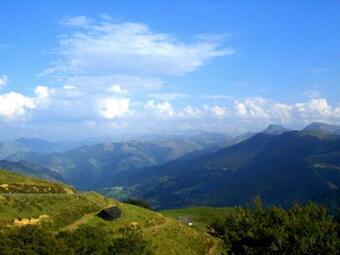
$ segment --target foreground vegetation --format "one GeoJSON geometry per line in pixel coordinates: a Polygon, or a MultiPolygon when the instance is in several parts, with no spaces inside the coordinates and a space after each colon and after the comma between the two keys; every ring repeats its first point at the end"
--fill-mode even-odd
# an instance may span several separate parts
{"type": "Polygon", "coordinates": [[[76,192],[70,193],[65,193],[64,188],[72,188],[62,184],[34,179],[4,171],[0,171],[0,185],[11,183],[17,186],[24,184],[23,188],[14,192],[0,192],[0,254],[156,254],[219,254],[221,242],[205,233],[190,227],[174,219],[166,217],[159,213],[142,208],[146,204],[141,204],[137,201],[126,201],[132,204],[122,203],[102,196],[94,192],[80,193],[76,192]],[[118,206],[122,212],[121,217],[114,221],[106,221],[96,216],[99,211],[110,206],[118,206]],[[60,187],[60,193],[54,192],[47,192],[49,185],[60,187]],[[48,188],[40,189],[41,193],[29,193],[34,187],[41,185],[48,188]],[[139,253],[133,253],[130,248],[139,253]]]}
{"type": "Polygon", "coordinates": [[[167,218],[160,214],[131,205],[120,205],[124,212],[125,216],[114,222],[104,221],[97,217],[93,216],[88,221],[72,224],[58,231],[52,231],[44,225],[26,225],[19,227],[1,225],[0,230],[0,254],[105,254],[129,254],[133,255],[154,254],[299,254],[339,254],[340,248],[340,227],[338,219],[328,215],[325,209],[313,203],[302,206],[296,205],[288,211],[278,207],[264,208],[258,199],[253,208],[190,208],[163,212],[167,215],[176,218],[186,215],[192,217],[194,223],[193,227],[201,231],[196,231],[175,220],[167,218]],[[208,232],[219,240],[203,235],[204,231],[208,232]],[[211,247],[206,246],[209,239],[211,247]]]}
{"type": "Polygon", "coordinates": [[[309,203],[304,206],[295,205],[290,210],[285,210],[279,207],[272,207],[265,209],[262,205],[261,200],[257,198],[254,208],[238,208],[231,210],[229,214],[222,220],[217,221],[211,224],[211,233],[223,240],[226,252],[233,254],[318,254],[340,254],[340,226],[338,220],[328,215],[326,209],[313,203],[309,203]]]}
{"type": "Polygon", "coordinates": [[[220,254],[339,254],[340,248],[340,234],[339,217],[335,215],[330,216],[324,208],[313,203],[302,206],[296,205],[288,210],[278,207],[263,208],[260,198],[256,199],[253,207],[227,208],[203,207],[169,210],[159,213],[148,209],[148,204],[144,201],[133,199],[128,200],[124,203],[106,198],[94,192],[78,193],[71,187],[58,183],[49,182],[23,176],[0,170],[0,186],[4,187],[5,192],[0,192],[0,255],[23,254],[122,254],[126,255],[143,254],[207,254],[211,255],[220,254]],[[118,206],[122,212],[121,217],[113,221],[106,221],[96,216],[99,211],[110,206],[118,206]],[[8,184],[22,188],[14,190],[8,190],[8,184]]]}
{"type": "Polygon", "coordinates": [[[11,172],[0,168],[0,193],[18,193],[41,194],[59,194],[63,193],[67,194],[71,194],[75,193],[75,189],[68,185],[61,183],[38,179],[20,174],[11,172]]]}
{"type": "Polygon", "coordinates": [[[18,228],[9,228],[0,230],[0,254],[28,254],[65,255],[80,254],[85,255],[98,254],[102,255],[111,254],[152,255],[153,253],[150,247],[150,242],[144,239],[141,231],[131,228],[122,228],[116,233],[110,233],[102,229],[83,225],[72,231],[62,231],[56,234],[41,227],[28,225],[18,228]]]}
{"type": "Polygon", "coordinates": [[[223,221],[223,219],[233,211],[233,208],[223,207],[219,208],[213,207],[193,207],[191,208],[173,209],[165,210],[161,211],[162,214],[168,217],[180,220],[183,218],[191,219],[192,223],[192,227],[200,231],[204,232],[209,233],[210,229],[211,229],[210,225],[218,221],[223,221]]]}

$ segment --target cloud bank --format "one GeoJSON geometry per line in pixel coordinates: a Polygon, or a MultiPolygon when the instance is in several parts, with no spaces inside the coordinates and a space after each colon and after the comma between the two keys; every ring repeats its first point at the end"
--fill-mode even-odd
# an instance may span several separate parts
{"type": "MultiPolygon", "coordinates": [[[[227,94],[205,94],[191,93],[186,89],[184,94],[172,80],[202,68],[215,58],[227,57],[236,53],[233,48],[224,46],[219,37],[206,35],[188,42],[170,34],[157,32],[145,24],[128,22],[117,22],[108,17],[96,20],[83,16],[63,18],[60,23],[66,33],[59,37],[57,46],[52,52],[56,59],[41,75],[53,80],[50,87],[42,85],[37,86],[27,95],[13,91],[0,94],[0,123],[5,123],[9,131],[12,127],[25,129],[29,134],[53,133],[73,137],[77,129],[77,135],[90,136],[115,132],[137,132],[171,130],[204,129],[210,131],[237,132],[256,129],[272,123],[294,126],[302,125],[314,121],[322,121],[340,124],[340,106],[330,104],[325,97],[315,91],[309,92],[307,101],[290,103],[259,97],[235,98],[227,94]]],[[[0,89],[8,84],[8,77],[0,74],[0,89]]]]}

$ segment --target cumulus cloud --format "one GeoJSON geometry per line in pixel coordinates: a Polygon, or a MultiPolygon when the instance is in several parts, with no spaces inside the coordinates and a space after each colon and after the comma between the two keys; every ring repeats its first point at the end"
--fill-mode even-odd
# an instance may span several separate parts
{"type": "Polygon", "coordinates": [[[145,104],[144,108],[156,114],[161,117],[174,117],[176,113],[175,112],[172,105],[167,101],[156,103],[152,100],[150,100],[145,104]]]}
{"type": "Polygon", "coordinates": [[[107,91],[110,92],[118,94],[124,94],[128,93],[128,91],[122,88],[120,85],[116,84],[114,85],[113,85],[110,87],[109,87],[107,91]]]}
{"type": "MultiPolygon", "coordinates": [[[[141,23],[116,22],[107,17],[97,22],[84,16],[66,17],[60,22],[66,30],[66,35],[59,37],[59,45],[54,52],[58,59],[43,73],[54,76],[59,87],[50,88],[45,86],[36,86],[33,94],[29,96],[15,92],[0,94],[0,117],[9,120],[20,119],[27,114],[33,121],[47,123],[51,122],[72,123],[73,127],[79,125],[95,129],[131,127],[148,129],[149,122],[153,122],[155,128],[162,125],[172,129],[184,127],[189,128],[200,128],[204,127],[224,129],[233,125],[245,130],[271,123],[281,123],[286,124],[316,121],[340,122],[340,106],[332,105],[316,90],[307,91],[304,95],[308,97],[307,102],[287,103],[259,97],[253,97],[236,100],[227,94],[212,94],[193,96],[178,92],[164,92],[177,90],[173,84],[165,90],[161,89],[167,85],[166,77],[182,75],[195,71],[215,58],[234,54],[234,50],[224,46],[220,37],[205,36],[185,41],[170,34],[160,33],[141,23]],[[193,99],[194,97],[204,100],[199,104],[186,99],[193,99]]],[[[0,74],[0,87],[9,82],[7,76],[0,74]]],[[[249,84],[239,82],[238,86],[244,86],[249,84]]],[[[66,129],[72,124],[64,124],[66,129]]],[[[172,83],[178,78],[171,78],[172,83]]]]}
{"type": "MultiPolygon", "coordinates": [[[[173,76],[182,75],[196,70],[214,58],[232,55],[235,49],[223,46],[222,37],[206,35],[200,38],[193,36],[192,40],[185,41],[170,34],[160,33],[141,23],[117,22],[108,17],[104,17],[100,20],[91,19],[85,16],[63,18],[60,23],[64,28],[65,33],[59,37],[59,46],[52,51],[57,58],[50,67],[44,71],[42,75],[48,75],[61,85],[52,89],[41,86],[36,88],[34,104],[48,98],[48,104],[43,108],[36,109],[34,117],[40,120],[46,119],[58,121],[81,121],[91,123],[100,121],[107,122],[114,119],[115,123],[127,116],[139,118],[151,114],[154,119],[179,118],[185,119],[191,118],[196,114],[200,119],[203,115],[220,117],[224,115],[226,111],[224,107],[196,107],[189,106],[176,110],[170,102],[188,97],[188,95],[176,92],[166,93],[161,90],[165,84],[165,76],[173,76]],[[140,100],[146,96],[153,100],[146,101],[140,100]]],[[[132,123],[137,120],[129,119],[132,123]]]]}
{"type": "Polygon", "coordinates": [[[0,96],[0,117],[4,117],[5,119],[12,120],[22,116],[27,112],[25,111],[33,109],[36,107],[34,100],[34,98],[27,97],[19,93],[13,92],[8,92],[10,93],[2,94],[0,96]]]}
{"type": "Polygon", "coordinates": [[[157,103],[153,100],[149,100],[145,105],[144,108],[150,112],[155,114],[163,119],[169,117],[173,119],[179,119],[183,120],[188,119],[196,119],[200,118],[201,119],[222,118],[227,115],[227,110],[225,107],[217,106],[212,106],[204,105],[201,107],[196,107],[189,105],[185,106],[184,108],[175,110],[172,104],[168,101],[164,101],[157,103]]]}
{"type": "Polygon", "coordinates": [[[99,103],[99,114],[103,117],[107,119],[113,119],[118,117],[122,117],[126,116],[129,112],[129,101],[131,101],[127,98],[104,98],[106,99],[101,99],[99,103]]]}
{"type": "Polygon", "coordinates": [[[235,101],[235,108],[236,112],[240,117],[249,118],[267,119],[270,117],[269,116],[264,106],[268,103],[265,99],[261,98],[249,98],[243,101],[235,101]]]}
{"type": "Polygon", "coordinates": [[[288,123],[290,123],[292,119],[292,111],[294,108],[294,106],[283,103],[273,103],[270,110],[271,117],[273,120],[273,122],[279,122],[283,124],[288,123]]]}
{"type": "Polygon", "coordinates": [[[13,121],[24,117],[26,113],[30,112],[32,110],[36,110],[44,105],[48,100],[50,95],[50,91],[48,87],[44,86],[37,86],[34,90],[35,97],[26,96],[20,93],[16,92],[11,92],[3,94],[0,94],[0,117],[4,118],[4,119],[13,121]]]}
{"type": "Polygon", "coordinates": [[[153,31],[147,25],[139,23],[121,23],[105,20],[95,23],[90,22],[88,18],[82,16],[65,19],[61,23],[78,28],[73,32],[61,38],[59,48],[57,52],[62,56],[60,63],[47,70],[47,73],[58,73],[63,72],[77,74],[92,73],[98,75],[105,75],[113,73],[127,74],[160,75],[181,75],[195,70],[199,67],[206,63],[208,59],[234,54],[234,49],[220,46],[220,41],[211,39],[207,39],[188,43],[181,41],[172,35],[153,31]]]}
{"type": "Polygon", "coordinates": [[[38,98],[42,99],[47,98],[49,97],[50,93],[49,89],[47,88],[49,87],[43,86],[37,86],[34,91],[34,92],[38,98]]]}
{"type": "Polygon", "coordinates": [[[191,118],[199,118],[201,114],[201,112],[202,112],[200,108],[191,106],[189,105],[188,105],[184,107],[182,111],[179,115],[184,117],[191,118]]]}
{"type": "Polygon", "coordinates": [[[337,108],[333,109],[331,105],[329,105],[327,100],[324,98],[314,98],[316,99],[312,99],[305,103],[298,103],[295,105],[299,112],[306,118],[324,117],[328,117],[335,116],[337,108]]]}
{"type": "Polygon", "coordinates": [[[5,75],[0,75],[0,87],[1,87],[5,86],[8,82],[8,77],[5,75]]]}
{"type": "Polygon", "coordinates": [[[298,123],[302,120],[303,122],[322,121],[339,121],[340,114],[339,116],[340,106],[332,107],[325,98],[313,98],[307,101],[293,104],[288,104],[262,98],[248,98],[242,101],[235,101],[234,106],[235,112],[238,117],[250,120],[250,119],[257,120],[263,120],[270,122],[291,123],[293,122],[298,123]]]}
{"type": "Polygon", "coordinates": [[[214,106],[209,109],[214,116],[219,117],[224,117],[226,115],[226,111],[227,112],[225,107],[215,106],[214,106]]]}
{"type": "Polygon", "coordinates": [[[242,117],[246,117],[248,114],[248,112],[245,104],[241,102],[237,101],[236,100],[234,107],[236,111],[236,113],[242,117]]]}

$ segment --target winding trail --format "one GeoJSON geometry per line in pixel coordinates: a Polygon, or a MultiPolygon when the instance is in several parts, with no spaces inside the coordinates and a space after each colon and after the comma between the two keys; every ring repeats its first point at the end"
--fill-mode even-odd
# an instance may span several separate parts
{"type": "Polygon", "coordinates": [[[82,217],[79,219],[75,221],[71,224],[63,228],[62,230],[70,230],[70,231],[74,230],[80,226],[80,225],[85,224],[96,214],[99,212],[94,212],[96,213],[92,213],[86,214],[82,217]]]}
{"type": "MultiPolygon", "coordinates": [[[[99,210],[98,211],[86,214],[80,218],[69,225],[63,228],[62,230],[74,230],[80,226],[80,225],[85,224],[92,218],[102,210],[103,209],[99,210]]],[[[117,204],[110,203],[106,206],[109,207],[114,206],[117,204]]]]}

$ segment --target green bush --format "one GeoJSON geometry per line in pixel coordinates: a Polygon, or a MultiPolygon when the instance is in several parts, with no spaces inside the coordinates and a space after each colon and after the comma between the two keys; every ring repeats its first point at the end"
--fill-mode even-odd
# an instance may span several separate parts
{"type": "Polygon", "coordinates": [[[27,225],[20,228],[8,229],[1,231],[0,238],[0,255],[31,255],[35,254],[44,255],[51,255],[74,254],[71,249],[68,248],[63,241],[55,238],[55,235],[39,227],[27,225]]]}
{"type": "Polygon", "coordinates": [[[116,255],[152,255],[150,248],[149,242],[145,241],[141,231],[130,228],[121,228],[118,233],[110,233],[99,228],[83,225],[73,231],[63,231],[56,234],[38,226],[27,225],[19,228],[0,228],[0,255],[71,255],[75,254],[86,255],[107,255],[111,254],[116,255]]]}
{"type": "Polygon", "coordinates": [[[127,227],[125,228],[121,228],[119,231],[121,237],[115,239],[109,249],[110,253],[110,254],[119,255],[150,255],[154,253],[151,251],[149,242],[144,240],[142,232],[139,230],[127,227]]]}
{"type": "Polygon", "coordinates": [[[110,240],[109,234],[105,231],[101,229],[84,225],[71,232],[67,231],[61,232],[57,235],[57,239],[65,242],[65,244],[73,250],[75,254],[89,255],[96,254],[100,255],[101,254],[108,254],[108,248],[111,244],[112,240],[110,240]]]}
{"type": "Polygon", "coordinates": [[[288,211],[278,207],[272,207],[267,209],[263,208],[259,199],[257,199],[254,208],[235,208],[223,221],[215,222],[211,225],[212,233],[221,238],[224,242],[226,251],[232,254],[339,254],[340,247],[339,230],[339,225],[327,214],[327,210],[312,203],[302,206],[295,205],[288,211]]]}

